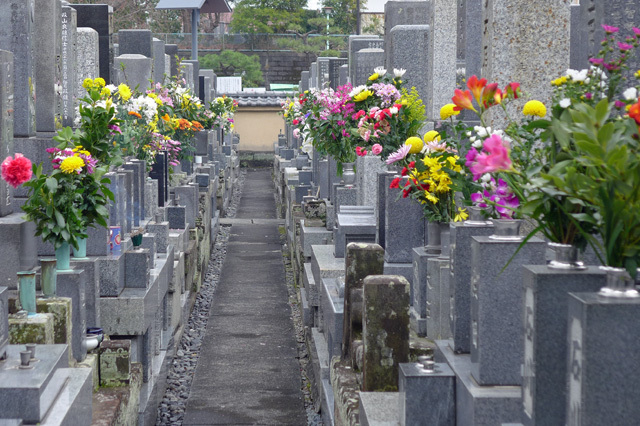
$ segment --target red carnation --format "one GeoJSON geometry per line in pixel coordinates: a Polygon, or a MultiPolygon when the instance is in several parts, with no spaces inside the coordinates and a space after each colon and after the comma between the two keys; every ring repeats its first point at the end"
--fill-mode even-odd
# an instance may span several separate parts
{"type": "Polygon", "coordinates": [[[399,188],[400,178],[394,178],[390,184],[389,188],[399,188]]]}
{"type": "Polygon", "coordinates": [[[9,156],[1,163],[1,172],[2,178],[15,188],[30,179],[32,175],[32,165],[30,160],[19,153],[15,153],[15,159],[9,156]]]}

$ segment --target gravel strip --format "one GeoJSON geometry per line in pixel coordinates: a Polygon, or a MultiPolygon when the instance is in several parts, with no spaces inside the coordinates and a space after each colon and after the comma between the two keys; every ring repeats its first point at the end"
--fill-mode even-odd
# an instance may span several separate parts
{"type": "MultiPolygon", "coordinates": [[[[202,340],[205,335],[211,305],[225,257],[230,228],[226,226],[220,226],[201,289],[197,296],[177,350],[169,370],[165,394],[159,405],[156,425],[181,425],[183,421],[186,405],[197,363],[202,340]]],[[[234,218],[242,193],[246,172],[242,170],[234,189],[230,203],[225,217],[234,218]]]]}

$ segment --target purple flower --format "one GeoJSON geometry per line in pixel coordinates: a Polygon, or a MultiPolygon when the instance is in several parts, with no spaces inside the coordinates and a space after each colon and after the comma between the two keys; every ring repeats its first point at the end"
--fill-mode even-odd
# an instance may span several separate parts
{"type": "Polygon", "coordinates": [[[604,59],[602,58],[590,58],[589,61],[590,62],[595,65],[600,65],[604,63],[604,59]]]}
{"type": "Polygon", "coordinates": [[[617,100],[615,102],[615,107],[619,109],[623,108],[627,105],[624,102],[617,100]]]}

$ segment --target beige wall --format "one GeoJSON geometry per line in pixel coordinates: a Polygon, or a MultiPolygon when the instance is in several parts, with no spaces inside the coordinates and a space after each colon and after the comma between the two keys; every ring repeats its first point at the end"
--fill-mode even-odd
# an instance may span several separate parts
{"type": "Polygon", "coordinates": [[[284,122],[283,118],[279,113],[281,107],[239,107],[234,117],[234,131],[238,133],[240,137],[240,143],[238,149],[241,151],[266,151],[273,152],[274,143],[277,142],[279,132],[284,133],[284,122]]]}

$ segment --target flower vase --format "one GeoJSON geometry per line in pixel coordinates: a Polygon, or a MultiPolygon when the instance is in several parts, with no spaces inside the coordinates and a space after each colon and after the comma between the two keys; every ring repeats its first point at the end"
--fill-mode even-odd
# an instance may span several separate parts
{"type": "Polygon", "coordinates": [[[579,250],[574,245],[567,244],[553,243],[551,242],[547,245],[554,251],[555,259],[550,261],[548,265],[549,269],[578,270],[583,270],[587,268],[579,258],[579,250]]]}
{"type": "Polygon", "coordinates": [[[427,244],[425,247],[426,253],[429,254],[436,255],[441,253],[441,222],[427,222],[427,244]]]}
{"type": "Polygon", "coordinates": [[[77,238],[78,249],[73,248],[73,258],[76,259],[87,259],[86,254],[86,249],[87,239],[85,238],[77,238]]]}
{"type": "Polygon", "coordinates": [[[43,296],[47,298],[56,296],[57,277],[57,259],[40,259],[41,271],[41,281],[40,285],[43,293],[43,296]]]}
{"type": "Polygon", "coordinates": [[[522,221],[515,219],[493,219],[492,221],[494,225],[494,234],[489,236],[489,239],[493,240],[502,241],[523,241],[523,237],[519,235],[519,232],[522,221]]]}
{"type": "Polygon", "coordinates": [[[137,248],[142,244],[142,240],[143,234],[139,234],[131,236],[132,243],[135,248],[137,248]]]}
{"type": "Polygon", "coordinates": [[[346,187],[353,187],[356,181],[356,175],[354,169],[354,163],[343,163],[343,168],[342,181],[346,187]]]}
{"type": "Polygon", "coordinates": [[[23,271],[17,272],[18,278],[18,286],[19,298],[21,309],[27,312],[28,316],[32,316],[36,314],[36,298],[35,279],[36,275],[35,271],[23,271]]]}
{"type": "Polygon", "coordinates": [[[440,246],[441,246],[439,259],[448,259],[450,255],[450,224],[446,222],[441,222],[439,227],[440,233],[440,246]]]}
{"type": "Polygon", "coordinates": [[[55,251],[55,255],[57,262],[57,271],[67,271],[71,270],[70,265],[70,248],[68,242],[63,242],[55,251]]]}
{"type": "Polygon", "coordinates": [[[601,289],[598,293],[601,296],[609,298],[627,298],[631,299],[640,297],[640,295],[635,288],[635,283],[626,269],[622,268],[606,266],[601,266],[600,269],[606,271],[606,286],[601,289]]]}
{"type": "Polygon", "coordinates": [[[465,226],[483,226],[490,225],[492,222],[487,221],[483,215],[484,209],[480,207],[476,206],[468,206],[467,208],[469,215],[468,219],[464,223],[465,226]]]}

